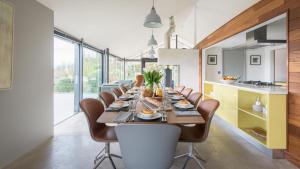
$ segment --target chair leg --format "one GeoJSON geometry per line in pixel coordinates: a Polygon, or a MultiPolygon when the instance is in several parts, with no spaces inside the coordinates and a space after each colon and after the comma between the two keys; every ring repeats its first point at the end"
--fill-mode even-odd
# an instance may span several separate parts
{"type": "Polygon", "coordinates": [[[114,169],[116,169],[116,167],[113,161],[111,156],[109,156],[108,159],[110,160],[111,164],[112,165],[114,169]]]}
{"type": "Polygon", "coordinates": [[[98,162],[96,163],[95,164],[93,168],[93,169],[97,169],[99,166],[104,160],[106,158],[105,155],[102,155],[98,162]]]}
{"type": "Polygon", "coordinates": [[[187,157],[182,168],[183,169],[185,169],[187,164],[190,159],[190,157],[187,157]]]}
{"type": "Polygon", "coordinates": [[[108,141],[106,144],[105,142],[105,146],[104,149],[100,151],[100,152],[96,157],[94,161],[95,167],[94,165],[94,169],[98,168],[102,162],[106,159],[108,159],[110,162],[113,168],[116,169],[116,167],[112,159],[112,157],[120,158],[121,159],[122,157],[118,155],[112,154],[110,152],[110,144],[108,141]],[[100,156],[100,155],[104,150],[104,154],[100,156]]]}
{"type": "Polygon", "coordinates": [[[96,164],[99,159],[103,157],[103,155],[101,155],[104,150],[106,149],[104,147],[97,155],[94,160],[94,164],[96,164]]]}
{"type": "Polygon", "coordinates": [[[201,169],[205,169],[204,167],[201,163],[201,161],[203,161],[207,162],[203,159],[202,159],[198,152],[196,152],[199,156],[198,158],[197,156],[193,154],[193,149],[194,151],[193,145],[194,144],[190,143],[189,144],[188,150],[189,149],[188,153],[187,153],[173,157],[176,159],[186,157],[186,161],[185,161],[183,166],[182,169],[186,169],[185,168],[187,164],[190,159],[194,160],[201,169]]]}
{"type": "Polygon", "coordinates": [[[117,158],[122,159],[122,157],[118,155],[114,154],[111,154],[111,157],[113,157],[117,158]]]}
{"type": "Polygon", "coordinates": [[[199,152],[194,148],[195,149],[193,149],[196,155],[195,156],[196,158],[204,162],[204,163],[208,162],[204,159],[206,158],[203,158],[199,152]]]}

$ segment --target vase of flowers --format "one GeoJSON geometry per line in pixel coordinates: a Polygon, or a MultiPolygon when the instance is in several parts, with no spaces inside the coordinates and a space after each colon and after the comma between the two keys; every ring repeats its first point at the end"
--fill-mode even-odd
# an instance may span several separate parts
{"type": "Polygon", "coordinates": [[[155,93],[154,91],[154,87],[159,85],[161,82],[162,76],[163,78],[162,68],[159,66],[151,66],[149,67],[144,69],[144,74],[145,84],[148,89],[152,91],[153,95],[155,93]]]}

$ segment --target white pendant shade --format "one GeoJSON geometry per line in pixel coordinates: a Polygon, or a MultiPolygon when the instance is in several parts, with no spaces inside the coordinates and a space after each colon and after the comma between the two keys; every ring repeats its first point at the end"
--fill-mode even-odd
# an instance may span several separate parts
{"type": "Polygon", "coordinates": [[[148,42],[148,46],[156,46],[158,44],[154,37],[153,33],[151,37],[151,38],[148,42]]]}
{"type": "Polygon", "coordinates": [[[154,49],[153,50],[153,45],[149,51],[149,54],[150,56],[155,54],[156,53],[154,49]]]}
{"type": "Polygon", "coordinates": [[[148,28],[158,28],[162,27],[162,24],[160,16],[157,14],[155,9],[154,6],[153,6],[151,10],[150,14],[147,15],[145,19],[144,26],[148,28]]]}

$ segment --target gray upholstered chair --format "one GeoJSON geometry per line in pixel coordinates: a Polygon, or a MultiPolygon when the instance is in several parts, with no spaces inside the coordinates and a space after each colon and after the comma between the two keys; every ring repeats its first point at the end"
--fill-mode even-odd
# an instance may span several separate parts
{"type": "Polygon", "coordinates": [[[168,169],[171,167],[174,157],[179,136],[180,136],[181,130],[178,126],[173,125],[161,124],[123,124],[115,127],[115,131],[120,145],[122,155],[126,168],[131,169],[168,169]]]}

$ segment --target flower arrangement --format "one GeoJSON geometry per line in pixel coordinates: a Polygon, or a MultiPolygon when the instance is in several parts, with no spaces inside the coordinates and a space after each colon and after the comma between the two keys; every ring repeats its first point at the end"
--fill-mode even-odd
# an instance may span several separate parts
{"type": "Polygon", "coordinates": [[[156,85],[160,84],[161,80],[163,76],[162,69],[162,67],[158,66],[149,66],[148,68],[144,68],[144,77],[146,86],[152,90],[153,90],[154,85],[156,85]]]}

